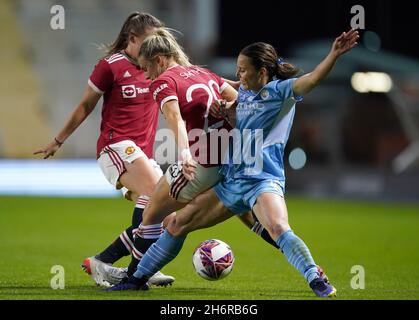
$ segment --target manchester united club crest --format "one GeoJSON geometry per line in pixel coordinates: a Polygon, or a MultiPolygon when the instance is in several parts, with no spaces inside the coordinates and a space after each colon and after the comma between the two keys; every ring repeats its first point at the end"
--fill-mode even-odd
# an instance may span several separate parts
{"type": "Polygon", "coordinates": [[[126,154],[129,155],[133,154],[135,152],[135,148],[131,146],[129,147],[127,147],[125,151],[126,154]]]}

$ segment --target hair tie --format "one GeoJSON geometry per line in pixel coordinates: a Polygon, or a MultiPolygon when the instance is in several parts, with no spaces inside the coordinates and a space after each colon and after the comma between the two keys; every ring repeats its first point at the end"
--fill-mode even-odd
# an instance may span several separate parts
{"type": "Polygon", "coordinates": [[[285,64],[284,60],[282,58],[278,58],[277,60],[277,64],[281,65],[285,64]]]}

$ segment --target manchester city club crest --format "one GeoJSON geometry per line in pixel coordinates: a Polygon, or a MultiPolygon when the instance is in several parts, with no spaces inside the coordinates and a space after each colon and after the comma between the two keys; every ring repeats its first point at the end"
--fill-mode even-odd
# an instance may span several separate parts
{"type": "Polygon", "coordinates": [[[262,99],[265,100],[269,98],[269,91],[265,89],[265,90],[262,91],[261,94],[262,99]]]}

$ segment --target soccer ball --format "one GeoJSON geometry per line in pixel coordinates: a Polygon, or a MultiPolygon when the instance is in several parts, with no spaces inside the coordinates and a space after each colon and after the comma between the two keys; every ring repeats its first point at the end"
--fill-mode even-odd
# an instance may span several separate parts
{"type": "Polygon", "coordinates": [[[225,242],[214,239],[213,239],[202,242],[195,250],[193,256],[193,265],[198,275],[207,280],[213,281],[222,279],[231,273],[234,262],[234,255],[230,247],[225,242]]]}

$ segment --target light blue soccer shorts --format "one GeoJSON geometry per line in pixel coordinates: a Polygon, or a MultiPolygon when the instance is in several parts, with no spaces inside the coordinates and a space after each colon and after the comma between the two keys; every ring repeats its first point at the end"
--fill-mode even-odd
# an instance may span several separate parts
{"type": "Polygon", "coordinates": [[[247,212],[252,209],[260,195],[264,193],[272,193],[284,197],[285,191],[285,181],[275,180],[267,179],[269,180],[243,179],[231,179],[227,180],[224,180],[217,184],[214,188],[215,193],[224,206],[234,213],[239,215],[247,212]]]}

